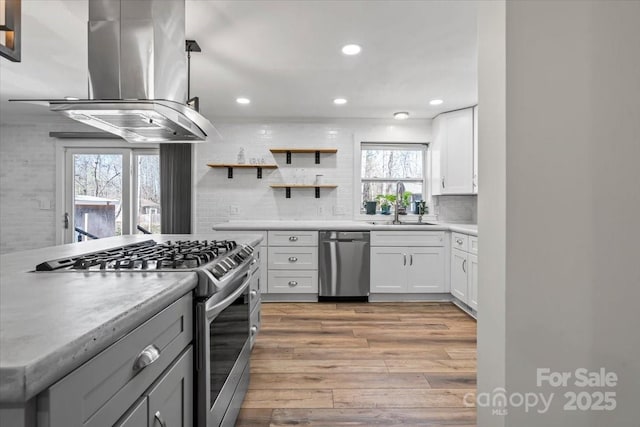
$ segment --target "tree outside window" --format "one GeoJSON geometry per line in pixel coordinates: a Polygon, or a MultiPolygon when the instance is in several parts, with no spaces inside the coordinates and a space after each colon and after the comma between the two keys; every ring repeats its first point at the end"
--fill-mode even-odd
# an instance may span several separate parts
{"type": "Polygon", "coordinates": [[[413,213],[416,201],[425,200],[425,162],[426,144],[380,144],[362,143],[361,150],[361,212],[364,213],[364,203],[370,201],[377,201],[377,211],[381,212],[380,201],[388,200],[395,205],[396,183],[400,180],[405,186],[405,193],[400,203],[405,206],[407,212],[413,213]]]}

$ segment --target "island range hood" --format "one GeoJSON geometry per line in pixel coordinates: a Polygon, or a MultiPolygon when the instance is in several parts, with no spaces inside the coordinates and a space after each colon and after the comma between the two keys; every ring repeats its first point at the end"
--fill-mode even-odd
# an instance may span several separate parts
{"type": "Polygon", "coordinates": [[[187,104],[187,90],[188,80],[185,47],[185,0],[89,0],[88,45],[89,99],[71,99],[41,100],[48,103],[50,110],[59,112],[72,119],[116,135],[132,143],[185,143],[203,142],[220,136],[209,120],[187,104]]]}

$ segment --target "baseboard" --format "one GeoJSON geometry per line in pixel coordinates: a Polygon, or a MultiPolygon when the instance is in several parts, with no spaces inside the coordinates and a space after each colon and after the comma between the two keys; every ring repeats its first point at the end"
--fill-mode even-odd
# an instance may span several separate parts
{"type": "Polygon", "coordinates": [[[414,293],[416,294],[408,293],[373,293],[369,295],[369,302],[448,302],[452,300],[452,297],[450,293],[414,293]]]}
{"type": "Polygon", "coordinates": [[[318,302],[318,294],[288,294],[282,293],[283,294],[274,293],[266,294],[262,293],[261,296],[261,300],[263,303],[266,302],[318,302]]]}

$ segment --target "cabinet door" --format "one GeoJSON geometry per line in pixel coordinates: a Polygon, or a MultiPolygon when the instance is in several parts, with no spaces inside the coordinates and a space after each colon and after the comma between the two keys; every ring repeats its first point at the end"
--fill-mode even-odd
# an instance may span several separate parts
{"type": "Polygon", "coordinates": [[[191,427],[193,423],[193,351],[191,347],[187,350],[152,389],[148,395],[148,409],[149,427],[165,426],[178,427],[191,427]]]}
{"type": "Polygon", "coordinates": [[[446,141],[443,148],[445,161],[441,164],[444,180],[442,187],[442,194],[472,194],[473,184],[473,112],[471,108],[468,109],[447,113],[445,117],[446,121],[446,141]]]}
{"type": "Polygon", "coordinates": [[[412,248],[409,257],[409,263],[407,285],[407,289],[409,293],[445,292],[445,283],[444,248],[438,247],[426,247],[424,248],[412,248]]]}
{"type": "Polygon", "coordinates": [[[370,293],[402,293],[406,292],[407,286],[407,279],[408,247],[371,247],[371,266],[370,293]]]}
{"type": "Polygon", "coordinates": [[[468,254],[460,250],[452,249],[451,256],[451,294],[463,302],[467,304],[467,291],[468,281],[467,274],[468,254]]]}
{"type": "Polygon", "coordinates": [[[442,181],[443,177],[442,173],[443,151],[443,143],[446,139],[446,130],[445,121],[443,115],[439,115],[432,121],[432,141],[428,148],[429,156],[431,163],[431,187],[432,195],[438,195],[442,194],[442,181]]]}
{"type": "Polygon", "coordinates": [[[148,412],[147,407],[148,401],[146,397],[145,397],[128,413],[120,420],[113,426],[118,427],[147,427],[149,423],[148,418],[148,412]]]}
{"type": "Polygon", "coordinates": [[[478,108],[477,106],[473,108],[473,193],[476,194],[478,193],[478,108]]]}
{"type": "Polygon", "coordinates": [[[468,300],[468,305],[472,308],[477,311],[478,307],[477,301],[478,295],[478,259],[477,255],[468,254],[468,293],[469,291],[468,300]]]}

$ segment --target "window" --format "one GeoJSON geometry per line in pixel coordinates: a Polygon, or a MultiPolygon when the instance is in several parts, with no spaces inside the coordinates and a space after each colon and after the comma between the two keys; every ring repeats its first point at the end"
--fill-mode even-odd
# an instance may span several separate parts
{"type": "Polygon", "coordinates": [[[154,233],[160,233],[160,196],[159,159],[158,150],[149,149],[97,148],[67,148],[66,153],[66,179],[65,192],[66,196],[65,223],[65,242],[73,242],[140,232],[138,226],[154,233]]]}
{"type": "Polygon", "coordinates": [[[414,213],[416,201],[426,200],[426,169],[425,165],[426,155],[426,144],[385,144],[361,143],[361,213],[371,213],[372,203],[367,211],[366,202],[376,202],[376,213],[388,214],[395,208],[395,201],[397,182],[401,182],[406,186],[401,203],[407,213],[414,213]]]}

